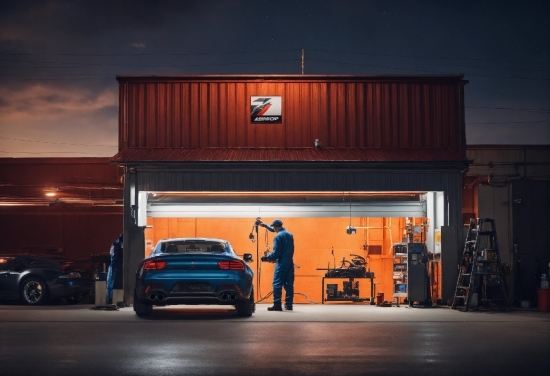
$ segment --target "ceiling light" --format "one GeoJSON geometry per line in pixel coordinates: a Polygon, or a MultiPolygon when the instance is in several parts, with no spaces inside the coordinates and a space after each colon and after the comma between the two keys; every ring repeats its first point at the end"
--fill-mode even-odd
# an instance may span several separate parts
{"type": "Polygon", "coordinates": [[[46,196],[51,197],[57,196],[56,195],[56,193],[60,191],[60,189],[55,187],[46,187],[48,188],[43,188],[43,192],[44,191],[46,196]]]}

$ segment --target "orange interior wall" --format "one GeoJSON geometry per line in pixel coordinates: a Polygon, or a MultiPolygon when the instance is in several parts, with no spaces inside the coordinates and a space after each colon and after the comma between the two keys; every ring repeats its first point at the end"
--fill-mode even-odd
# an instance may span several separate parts
{"type": "MultiPolygon", "coordinates": [[[[357,229],[356,235],[347,235],[345,229],[349,224],[350,218],[282,218],[285,228],[294,235],[295,245],[294,262],[296,266],[295,273],[295,303],[321,302],[322,292],[322,278],[326,271],[316,269],[321,268],[333,267],[335,262],[338,267],[344,257],[351,261],[353,253],[367,258],[367,269],[375,273],[376,292],[384,292],[386,300],[392,300],[393,278],[393,265],[392,244],[401,242],[404,236],[405,218],[352,218],[352,226],[357,227],[376,227],[367,229],[357,229]],[[382,255],[370,255],[364,244],[382,246],[382,255]],[[331,252],[334,248],[334,258],[331,252]]],[[[146,247],[147,256],[158,241],[164,238],[179,237],[211,237],[229,240],[238,255],[251,252],[255,261],[249,264],[256,274],[255,288],[257,301],[270,292],[274,265],[267,263],[258,264],[257,247],[260,257],[266,249],[266,232],[268,245],[271,251],[274,234],[260,227],[258,235],[254,243],[248,238],[253,228],[254,218],[148,218],[148,225],[153,226],[145,231],[146,247]],[[260,281],[256,280],[259,269],[260,281]]],[[[359,288],[361,297],[370,297],[370,280],[362,279],[359,288]]],[[[344,279],[331,279],[324,283],[337,283],[342,291],[344,279]]],[[[261,218],[266,224],[275,218],[261,218]]],[[[271,298],[267,298],[264,302],[272,302],[271,298]]]]}

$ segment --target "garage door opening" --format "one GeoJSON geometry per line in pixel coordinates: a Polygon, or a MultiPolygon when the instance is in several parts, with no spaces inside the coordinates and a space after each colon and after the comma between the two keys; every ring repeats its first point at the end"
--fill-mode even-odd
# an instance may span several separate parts
{"type": "MultiPolygon", "coordinates": [[[[392,301],[397,288],[396,273],[396,245],[409,242],[426,244],[432,258],[427,265],[427,272],[430,278],[430,291],[432,300],[440,299],[441,295],[440,249],[436,240],[439,226],[443,225],[444,211],[442,192],[393,192],[389,193],[373,192],[306,192],[294,193],[272,192],[258,194],[250,192],[239,193],[139,192],[139,202],[138,225],[145,227],[145,255],[149,254],[159,240],[174,237],[210,237],[228,240],[239,255],[250,252],[255,258],[250,265],[255,272],[256,301],[271,302],[270,294],[274,265],[258,261],[266,250],[272,250],[274,234],[260,227],[257,234],[253,223],[259,216],[266,224],[277,218],[284,222],[284,227],[295,236],[295,303],[320,303],[327,298],[327,284],[337,285],[338,290],[344,291],[344,283],[348,279],[322,280],[328,269],[347,265],[355,259],[364,259],[366,269],[374,275],[374,279],[356,279],[359,297],[374,298],[372,286],[376,293],[384,293],[384,300],[392,301]]],[[[352,304],[352,300],[342,300],[337,303],[352,304]]]]}

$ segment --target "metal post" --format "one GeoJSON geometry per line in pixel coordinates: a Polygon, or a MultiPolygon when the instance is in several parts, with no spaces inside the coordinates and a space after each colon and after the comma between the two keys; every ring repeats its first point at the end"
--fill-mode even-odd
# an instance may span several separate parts
{"type": "Polygon", "coordinates": [[[304,75],[305,65],[305,54],[304,49],[302,49],[301,62],[301,74],[304,75]]]}

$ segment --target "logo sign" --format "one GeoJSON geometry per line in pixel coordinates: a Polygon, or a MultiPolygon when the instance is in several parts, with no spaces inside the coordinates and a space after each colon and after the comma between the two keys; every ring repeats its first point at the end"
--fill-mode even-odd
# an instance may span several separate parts
{"type": "Polygon", "coordinates": [[[251,96],[251,123],[282,123],[282,96],[251,96]]]}

